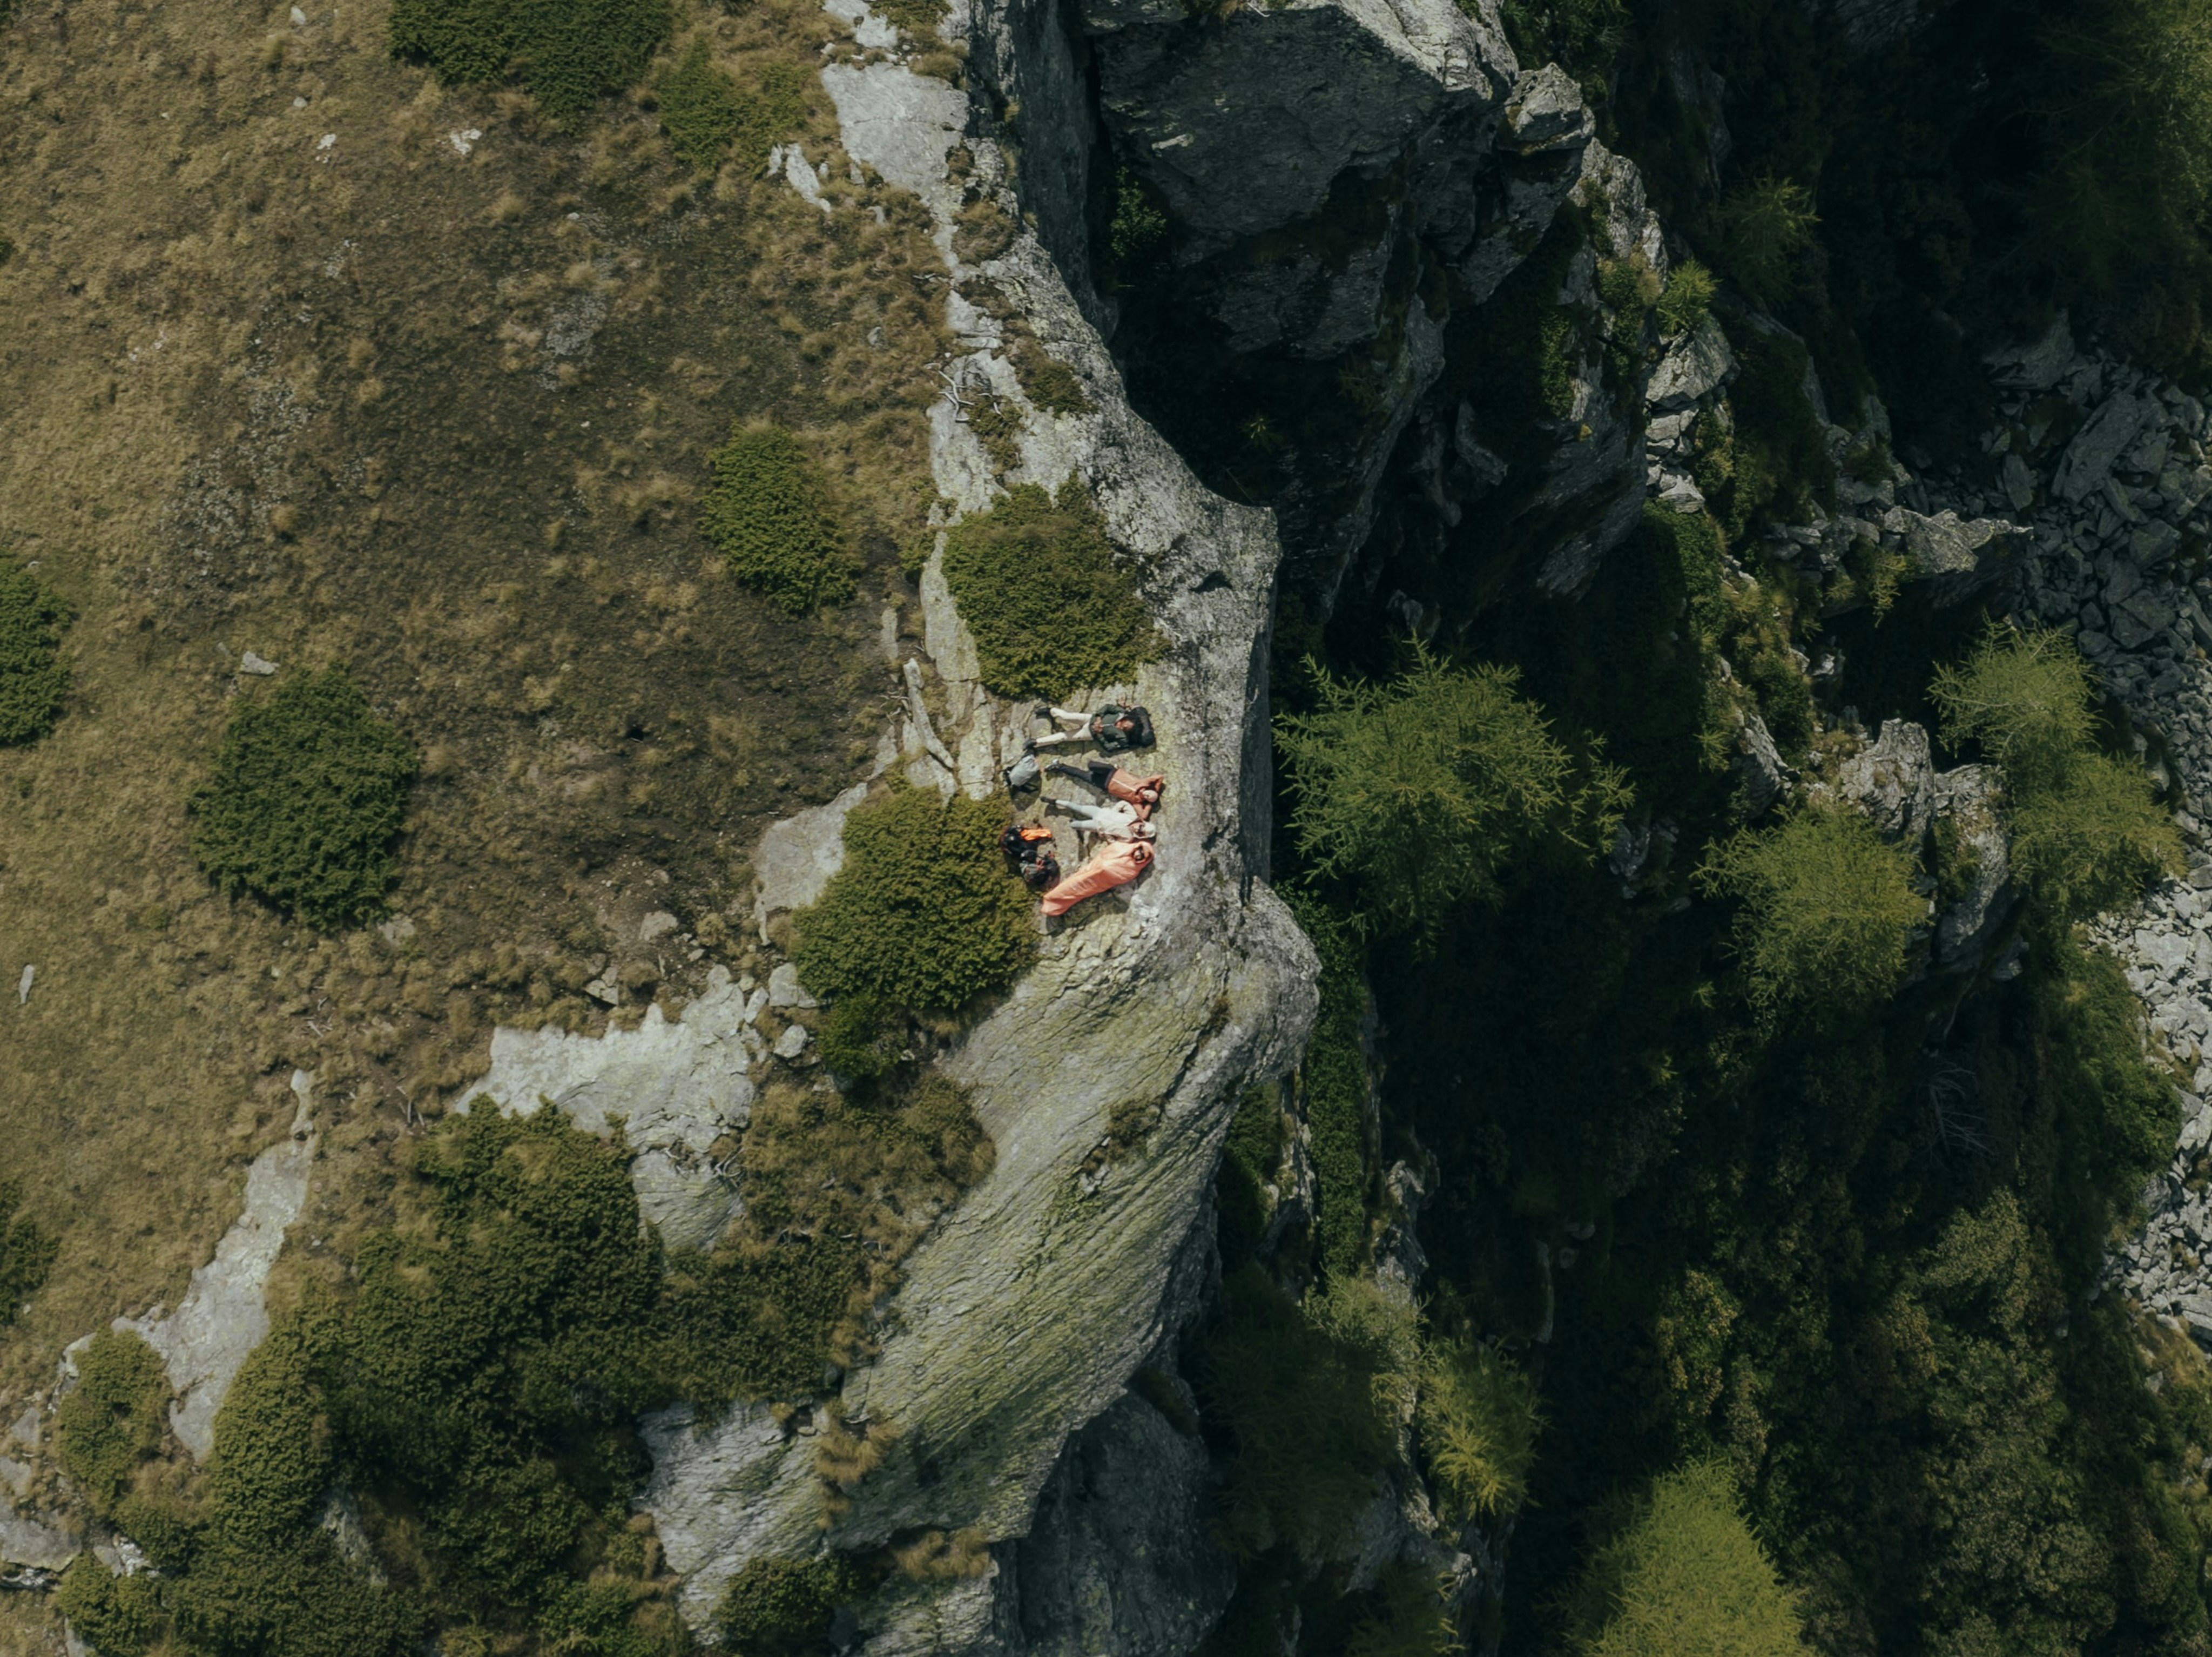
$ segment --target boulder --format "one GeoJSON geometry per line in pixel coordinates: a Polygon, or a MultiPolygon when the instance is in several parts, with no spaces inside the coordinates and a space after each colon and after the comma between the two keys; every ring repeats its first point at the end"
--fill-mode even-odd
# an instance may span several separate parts
{"type": "Polygon", "coordinates": [[[1972,865],[1959,892],[1938,908],[1934,947],[1936,965],[1945,972],[1967,972],[1980,965],[1988,947],[1997,937],[2016,905],[2017,894],[2010,881],[2008,843],[1996,811],[1999,787],[1996,773],[1984,766],[1969,764],[1936,777],[1933,791],[1939,822],[1947,823],[1955,855],[1972,865]]]}
{"type": "Polygon", "coordinates": [[[1931,826],[1936,809],[1936,780],[1927,731],[1917,723],[1893,718],[1884,722],[1877,741],[1841,765],[1833,789],[1835,795],[1864,813],[1887,839],[1917,846],[1931,826]]]}
{"type": "Polygon", "coordinates": [[[1648,405],[1656,411],[1670,413],[1687,408],[1728,382],[1738,367],[1725,333],[1717,320],[1709,314],[1697,326],[1675,341],[1652,375],[1647,392],[1648,405]]]}
{"type": "Polygon", "coordinates": [[[2152,423],[2165,419],[2163,408],[2154,399],[2120,391],[2105,401],[2076,433],[2063,456],[2053,481],[2053,491],[2060,499],[2082,503],[2104,487],[2121,458],[2152,423]]]}

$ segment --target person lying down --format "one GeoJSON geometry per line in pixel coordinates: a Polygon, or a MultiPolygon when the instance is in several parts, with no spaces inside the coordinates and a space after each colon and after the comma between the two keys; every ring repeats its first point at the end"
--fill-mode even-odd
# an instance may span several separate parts
{"type": "Polygon", "coordinates": [[[1151,842],[1136,839],[1105,839],[1089,858],[1043,896],[1040,907],[1045,917],[1062,917],[1083,900],[1135,881],[1152,864],[1155,855],[1151,842]]]}
{"type": "Polygon", "coordinates": [[[1047,799],[1042,802],[1048,812],[1066,816],[1078,835],[1107,838],[1150,840],[1155,838],[1154,826],[1146,819],[1148,809],[1116,799],[1097,804],[1047,799]]]}

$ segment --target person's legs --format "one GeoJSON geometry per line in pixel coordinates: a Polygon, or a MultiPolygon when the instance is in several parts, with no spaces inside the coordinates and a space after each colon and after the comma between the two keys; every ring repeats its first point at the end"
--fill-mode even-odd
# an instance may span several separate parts
{"type": "Polygon", "coordinates": [[[1097,786],[1096,775],[1097,765],[1094,761],[1087,771],[1064,762],[1054,761],[1044,768],[1049,774],[1080,783],[1087,783],[1097,786]]]}
{"type": "Polygon", "coordinates": [[[1087,729],[1072,732],[1053,734],[1034,739],[1031,746],[1036,748],[1048,748],[1084,743],[1089,740],[1087,729]]]}

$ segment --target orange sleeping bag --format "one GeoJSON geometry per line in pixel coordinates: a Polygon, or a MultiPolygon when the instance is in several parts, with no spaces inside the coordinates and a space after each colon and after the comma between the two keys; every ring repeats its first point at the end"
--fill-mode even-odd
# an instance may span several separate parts
{"type": "Polygon", "coordinates": [[[1153,848],[1146,842],[1112,840],[1104,843],[1091,857],[1044,895],[1040,908],[1048,917],[1061,917],[1083,899],[1134,881],[1153,860],[1153,848]]]}

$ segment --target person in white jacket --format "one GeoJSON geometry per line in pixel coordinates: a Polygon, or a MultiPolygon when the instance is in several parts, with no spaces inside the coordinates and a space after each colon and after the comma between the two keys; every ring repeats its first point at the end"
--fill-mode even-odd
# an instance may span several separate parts
{"type": "Polygon", "coordinates": [[[1155,837],[1154,826],[1144,818],[1136,806],[1126,801],[1110,799],[1098,803],[1069,801],[1048,799],[1042,801],[1047,812],[1066,816],[1078,834],[1124,840],[1152,840],[1155,837]]]}

